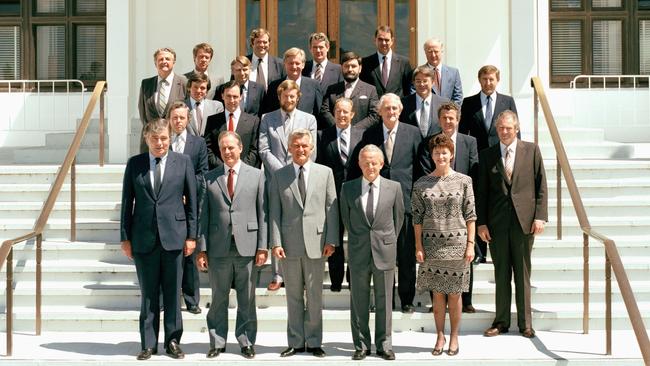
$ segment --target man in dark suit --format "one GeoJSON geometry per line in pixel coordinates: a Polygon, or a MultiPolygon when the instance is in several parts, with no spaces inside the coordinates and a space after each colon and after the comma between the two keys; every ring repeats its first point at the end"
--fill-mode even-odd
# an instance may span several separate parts
{"type": "Polygon", "coordinates": [[[208,74],[208,68],[213,57],[214,51],[210,44],[206,43],[200,43],[194,46],[193,51],[194,69],[184,74],[185,77],[189,80],[192,74],[204,74],[208,76],[207,93],[206,98],[211,99],[214,97],[215,93],[213,86],[215,85],[212,81],[208,74]]]}
{"type": "Polygon", "coordinates": [[[285,277],[288,321],[287,328],[288,348],[281,353],[282,358],[306,351],[317,357],[326,357],[322,347],[322,292],[325,258],[329,257],[340,244],[338,240],[339,228],[339,212],[335,186],[332,171],[328,167],[312,162],[310,158],[315,146],[311,131],[304,129],[296,129],[290,135],[288,141],[292,163],[273,173],[269,190],[269,246],[280,263],[285,277]]]}
{"type": "MultiPolygon", "coordinates": [[[[495,117],[505,110],[510,110],[517,113],[517,111],[514,99],[508,95],[497,93],[496,88],[500,79],[500,72],[495,66],[489,65],[481,67],[478,73],[478,78],[481,85],[481,90],[478,94],[468,97],[463,100],[461,111],[461,118],[459,126],[459,132],[476,138],[479,152],[488,147],[493,146],[499,143],[499,139],[497,135],[495,123],[495,117]]],[[[517,137],[520,138],[519,132],[517,137]]]]}
{"type": "Polygon", "coordinates": [[[265,90],[272,81],[282,78],[286,76],[281,59],[268,54],[271,41],[269,32],[263,28],[257,28],[252,30],[249,38],[253,53],[246,56],[251,62],[251,71],[250,78],[258,84],[263,86],[265,90]]]}
{"type": "Polygon", "coordinates": [[[218,136],[225,130],[237,132],[243,145],[242,160],[247,164],[253,167],[259,168],[261,164],[258,153],[259,117],[242,112],[240,105],[240,86],[234,79],[224,84],[222,91],[222,100],[224,100],[225,108],[224,112],[209,117],[207,123],[206,130],[211,131],[205,138],[208,148],[208,158],[209,166],[213,169],[223,163],[218,144],[218,136]]]}
{"type": "Polygon", "coordinates": [[[280,84],[285,80],[291,80],[297,83],[300,89],[301,95],[297,108],[302,111],[317,116],[322,102],[322,92],[318,81],[302,76],[302,71],[304,67],[306,58],[304,51],[298,48],[290,48],[284,54],[284,65],[286,73],[286,78],[281,78],[270,83],[262,105],[262,114],[268,113],[278,109],[280,107],[277,89],[280,84]]]}
{"type": "Polygon", "coordinates": [[[375,86],[378,95],[381,96],[386,93],[393,93],[401,97],[409,94],[411,90],[411,76],[412,68],[407,57],[394,53],[391,48],[394,42],[394,37],[393,30],[387,26],[381,26],[376,29],[374,37],[377,49],[377,52],[363,58],[360,79],[367,83],[375,86]]]}
{"type": "Polygon", "coordinates": [[[302,75],[317,80],[319,83],[322,91],[326,91],[330,85],[343,81],[343,78],[341,72],[341,66],[328,60],[328,54],[330,46],[329,40],[325,34],[321,32],[316,33],[312,33],[309,39],[310,51],[313,59],[306,62],[304,69],[302,71],[302,75]]]}
{"type": "Polygon", "coordinates": [[[341,56],[342,70],[344,81],[331,85],[325,92],[319,118],[319,124],[321,129],[327,128],[335,125],[334,109],[335,103],[339,98],[344,97],[351,99],[354,107],[354,117],[352,121],[352,125],[363,130],[377,123],[379,119],[376,106],[378,102],[378,97],[375,87],[360,80],[359,75],[361,71],[361,58],[353,52],[346,52],[341,56]]]}
{"type": "Polygon", "coordinates": [[[494,336],[508,332],[511,316],[511,283],[514,273],[515,295],[517,310],[517,324],[520,332],[524,337],[531,338],[535,336],[532,323],[530,277],[531,269],[531,253],[535,236],[542,233],[548,217],[547,210],[547,186],[543,161],[539,148],[536,144],[522,141],[517,138],[520,124],[514,111],[504,111],[497,118],[496,127],[500,142],[493,146],[480,152],[479,177],[476,199],[478,234],[489,246],[495,269],[496,304],[495,317],[491,327],[485,331],[484,336],[494,336]]]}
{"type": "Polygon", "coordinates": [[[223,112],[224,108],[222,103],[216,100],[206,99],[209,80],[207,74],[190,74],[187,84],[189,94],[185,102],[190,110],[190,120],[188,124],[188,132],[193,135],[202,137],[211,132],[206,129],[207,123],[207,119],[212,115],[223,112]]]}
{"type": "MultiPolygon", "coordinates": [[[[240,87],[241,93],[240,107],[243,112],[260,117],[261,115],[261,106],[265,93],[265,87],[249,79],[251,71],[251,62],[246,56],[237,56],[231,63],[231,80],[235,80],[240,87]]],[[[214,99],[224,103],[222,97],[223,89],[227,83],[224,83],[218,87],[214,97],[214,99]]]]}
{"type": "MultiPolygon", "coordinates": [[[[197,259],[198,268],[209,270],[212,293],[211,305],[207,317],[210,347],[206,357],[213,358],[225,351],[228,331],[228,308],[231,283],[234,283],[237,296],[237,315],[235,329],[235,335],[243,356],[250,359],[255,356],[254,346],[257,332],[257,321],[255,301],[255,294],[258,272],[254,266],[262,266],[267,260],[267,222],[265,208],[265,179],[261,170],[246,165],[240,158],[243,148],[242,141],[235,131],[222,131],[219,136],[218,142],[224,164],[206,175],[207,193],[201,214],[201,230],[203,239],[197,259]]],[[[233,89],[238,89],[236,82],[233,89]]]]}
{"type": "Polygon", "coordinates": [[[432,93],[433,79],[434,75],[432,70],[427,67],[420,66],[413,71],[413,82],[415,86],[416,92],[401,99],[404,108],[400,116],[400,121],[418,127],[423,138],[425,138],[441,132],[438,116],[438,108],[449,100],[432,93]]]}
{"type": "Polygon", "coordinates": [[[383,165],[383,152],[374,145],[370,144],[361,148],[359,162],[364,177],[344,183],[340,196],[340,208],[342,220],[348,232],[349,264],[351,275],[350,297],[351,301],[351,327],[355,351],[351,359],[361,360],[371,353],[371,339],[369,325],[369,303],[371,278],[374,285],[374,297],[376,306],[375,325],[375,344],[378,355],[387,360],[393,360],[395,356],[392,350],[392,303],[395,267],[397,252],[397,237],[401,227],[404,214],[403,194],[399,183],[380,177],[380,172],[383,165]]]}
{"type": "MultiPolygon", "coordinates": [[[[333,171],[337,196],[340,196],[340,192],[343,182],[347,180],[349,165],[353,159],[349,158],[362,136],[364,130],[351,126],[351,121],[354,119],[353,102],[349,99],[342,97],[334,104],[334,110],[336,125],[323,130],[318,146],[317,163],[328,166],[333,171]]],[[[343,245],[337,247],[333,255],[328,258],[328,266],[331,283],[330,290],[334,292],[340,292],[345,270],[345,257],[343,245]]],[[[344,226],[340,222],[339,229],[339,242],[343,243],[344,226]]]]}
{"type": "MultiPolygon", "coordinates": [[[[208,155],[205,141],[202,138],[189,134],[186,128],[189,122],[189,109],[182,101],[176,101],[170,107],[167,120],[168,119],[172,127],[172,135],[170,148],[175,152],[184,154],[190,157],[195,174],[197,187],[197,197],[201,197],[205,189],[204,175],[208,172],[208,155]]],[[[187,311],[193,314],[198,314],[202,311],[199,306],[200,296],[200,283],[198,270],[195,265],[196,253],[191,253],[193,254],[184,258],[183,265],[183,271],[181,288],[187,311]]]]}
{"type": "MultiPolygon", "coordinates": [[[[357,146],[357,150],[368,144],[378,145],[384,152],[386,162],[381,170],[381,176],[400,183],[404,197],[405,209],[404,221],[398,237],[397,246],[398,283],[398,291],[401,302],[401,309],[403,313],[414,313],[413,300],[415,296],[415,286],[416,272],[414,234],[412,223],[410,199],[413,183],[419,178],[417,166],[418,160],[418,148],[422,140],[419,128],[399,122],[398,118],[403,108],[400,99],[396,94],[388,93],[381,97],[379,103],[379,112],[383,123],[374,126],[365,131],[362,140],[357,146]]],[[[355,178],[361,175],[358,165],[358,151],[353,154],[355,160],[351,166],[355,170],[351,172],[350,179],[355,178]]]]}
{"type": "Polygon", "coordinates": [[[454,102],[460,106],[463,100],[462,84],[458,69],[441,63],[444,50],[443,45],[441,41],[437,39],[430,39],[424,42],[424,52],[428,62],[422,66],[429,67],[434,73],[432,92],[441,97],[454,102]]]}
{"type": "MultiPolygon", "coordinates": [[[[178,100],[185,100],[186,96],[186,78],[181,75],[177,75],[173,72],[176,56],[175,51],[170,48],[160,48],[154,52],[154,60],[157,70],[157,75],[142,80],[138,100],[138,106],[139,116],[144,128],[147,123],[153,120],[163,118],[167,115],[168,105],[178,100]]],[[[148,151],[148,148],[143,137],[141,138],[140,149],[141,153],[148,151]]]]}
{"type": "Polygon", "coordinates": [[[169,151],[171,126],[164,118],[150,121],[145,127],[144,135],[150,151],[130,158],[127,163],[124,176],[122,194],[120,231],[122,252],[129,258],[134,260],[141,294],[140,322],[141,352],[137,355],[137,360],[145,360],[157,353],[160,312],[159,296],[162,288],[164,312],[164,345],[167,354],[174,358],[183,358],[184,354],[179,345],[183,331],[179,297],[182,272],[183,257],[191,255],[196,245],[197,223],[196,180],[190,158],[185,155],[169,151]]]}

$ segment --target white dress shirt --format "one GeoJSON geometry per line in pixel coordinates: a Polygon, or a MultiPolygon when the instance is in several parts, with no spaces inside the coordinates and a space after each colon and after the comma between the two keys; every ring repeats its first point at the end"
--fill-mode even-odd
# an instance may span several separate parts
{"type": "Polygon", "coordinates": [[[185,128],[182,133],[178,136],[175,132],[173,135],[172,142],[172,149],[174,152],[183,153],[184,151],[185,146],[187,138],[187,131],[185,128]]]}
{"type": "MultiPolygon", "coordinates": [[[[485,94],[481,91],[480,94],[481,105],[482,105],[481,109],[483,113],[483,116],[487,116],[486,115],[487,95],[485,94]]],[[[498,116],[494,116],[495,104],[496,104],[497,92],[495,91],[490,95],[491,99],[491,113],[494,119],[498,116]]]]}
{"type": "Polygon", "coordinates": [[[236,187],[240,169],[241,167],[241,160],[238,160],[236,164],[232,167],[231,167],[224,163],[224,175],[226,182],[227,182],[229,174],[229,170],[232,169],[234,170],[233,181],[233,189],[236,187]]]}
{"type": "MultiPolygon", "coordinates": [[[[252,56],[251,72],[249,76],[249,80],[257,80],[257,73],[258,63],[259,57],[253,53],[252,56]]],[[[269,80],[268,69],[269,65],[268,62],[269,56],[268,52],[262,59],[262,68],[264,75],[264,79],[267,85],[273,80],[269,80]]],[[[267,87],[264,84],[263,87],[267,87]]]]}
{"type": "MultiPolygon", "coordinates": [[[[306,189],[308,186],[310,167],[310,160],[307,160],[307,164],[306,162],[302,167],[303,167],[303,175],[306,189]]],[[[294,162],[292,162],[295,172],[296,179],[299,179],[298,178],[300,171],[300,165],[299,165],[294,162]]]]}
{"type": "Polygon", "coordinates": [[[507,146],[500,142],[501,159],[504,167],[505,167],[505,161],[506,149],[510,149],[511,151],[511,157],[513,168],[514,166],[515,159],[516,153],[516,147],[518,139],[516,137],[513,142],[511,144],[507,146]]]}
{"type": "Polygon", "coordinates": [[[390,75],[390,70],[392,58],[392,50],[391,50],[385,55],[379,52],[377,52],[377,56],[379,61],[380,71],[380,75],[382,74],[383,70],[383,57],[386,56],[387,70],[387,75],[390,75]]]}
{"type": "MultiPolygon", "coordinates": [[[[149,172],[152,188],[154,191],[155,189],[155,182],[156,158],[150,153],[149,152],[149,156],[150,166],[149,172]]],[[[166,160],[168,156],[168,153],[165,153],[161,158],[160,164],[161,170],[161,184],[164,180],[164,175],[166,163],[166,160]]]]}
{"type": "Polygon", "coordinates": [[[226,108],[225,110],[226,126],[226,130],[227,130],[229,122],[230,114],[234,115],[233,116],[233,130],[236,131],[237,129],[239,119],[241,115],[241,110],[239,107],[233,112],[229,112],[226,108]]]}
{"type": "MultiPolygon", "coordinates": [[[[174,72],[172,72],[164,79],[167,83],[165,93],[164,93],[167,97],[167,104],[169,101],[170,93],[174,76],[174,72]]],[[[158,99],[161,85],[161,81],[163,80],[159,75],[157,78],[157,84],[156,88],[155,99],[156,105],[158,105],[158,99]]]]}
{"type": "MultiPolygon", "coordinates": [[[[367,203],[369,190],[369,185],[370,181],[369,181],[364,177],[362,177],[361,198],[362,208],[365,214],[365,208],[367,207],[367,203]]],[[[379,194],[380,190],[380,182],[381,180],[379,175],[373,182],[373,217],[375,216],[378,203],[379,194]]]]}

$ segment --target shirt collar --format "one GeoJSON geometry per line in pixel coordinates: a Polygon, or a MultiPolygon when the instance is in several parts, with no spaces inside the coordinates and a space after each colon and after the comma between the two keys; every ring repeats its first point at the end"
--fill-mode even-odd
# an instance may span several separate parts
{"type": "Polygon", "coordinates": [[[503,157],[504,156],[505,158],[505,153],[507,148],[510,148],[514,154],[515,150],[516,152],[516,147],[518,139],[516,137],[511,144],[506,146],[506,145],[501,142],[499,143],[500,145],[500,149],[503,157]]]}
{"type": "MultiPolygon", "coordinates": [[[[161,157],[161,163],[165,164],[168,154],[168,152],[161,157]]],[[[155,163],[155,161],[156,157],[154,157],[149,151],[149,158],[150,162],[155,163]]]]}
{"type": "MultiPolygon", "coordinates": [[[[380,185],[381,177],[378,175],[374,181],[372,183],[374,188],[377,189],[381,186],[380,185]]],[[[367,187],[370,182],[364,177],[362,177],[362,179],[363,187],[367,187]]]]}
{"type": "MultiPolygon", "coordinates": [[[[328,60],[326,57],[325,60],[320,63],[322,71],[323,73],[327,65],[328,61],[328,60]]],[[[315,61],[314,60],[312,71],[315,72],[317,64],[319,64],[315,61]]]]}
{"type": "MultiPolygon", "coordinates": [[[[482,104],[485,104],[487,101],[487,96],[482,90],[480,93],[480,96],[482,104]]],[[[490,96],[492,100],[493,104],[496,100],[497,94],[496,89],[490,96]]]]}
{"type": "Polygon", "coordinates": [[[343,129],[341,129],[338,127],[336,127],[337,133],[337,137],[341,137],[340,136],[344,131],[348,133],[348,136],[350,131],[351,125],[350,123],[347,128],[343,129]]]}
{"type": "MultiPolygon", "coordinates": [[[[174,74],[173,71],[165,78],[164,78],[171,87],[172,83],[172,82],[174,78],[174,74]]],[[[157,81],[159,85],[162,79],[163,81],[163,78],[162,78],[158,75],[157,81]]]]}
{"type": "Polygon", "coordinates": [[[176,140],[176,136],[179,136],[182,141],[185,142],[187,138],[186,139],[187,134],[187,130],[185,129],[180,133],[182,134],[177,134],[175,133],[173,134],[172,143],[176,140]]]}
{"type": "Polygon", "coordinates": [[[224,163],[224,172],[226,176],[229,172],[229,169],[233,169],[234,170],[236,175],[239,175],[239,172],[241,168],[241,159],[239,159],[235,164],[233,167],[229,167],[228,165],[224,163]]]}
{"type": "MultiPolygon", "coordinates": [[[[389,131],[385,124],[382,121],[382,127],[384,135],[387,136],[389,131]]],[[[398,129],[400,123],[398,120],[395,124],[395,125],[392,130],[393,131],[396,133],[398,129]]]]}
{"type": "Polygon", "coordinates": [[[239,107],[233,112],[231,112],[226,109],[225,110],[225,115],[226,119],[228,119],[230,114],[233,114],[235,120],[238,120],[241,114],[241,108],[239,107]]]}
{"type": "Polygon", "coordinates": [[[380,52],[378,50],[376,53],[381,64],[382,60],[383,62],[383,57],[385,56],[389,59],[387,60],[390,61],[392,60],[392,49],[386,54],[385,55],[380,52]]]}
{"type": "MultiPolygon", "coordinates": [[[[303,170],[306,174],[309,170],[311,160],[309,160],[302,166],[303,168],[303,170]]],[[[298,174],[300,166],[294,162],[291,163],[293,164],[296,174],[298,174]]]]}

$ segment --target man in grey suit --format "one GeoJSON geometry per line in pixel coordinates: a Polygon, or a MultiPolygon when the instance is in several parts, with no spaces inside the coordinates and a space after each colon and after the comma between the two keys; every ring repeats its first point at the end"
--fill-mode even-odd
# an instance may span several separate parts
{"type": "Polygon", "coordinates": [[[338,239],[339,229],[339,212],[334,179],[331,169],[310,160],[315,140],[310,130],[296,129],[289,136],[289,149],[293,162],[273,173],[269,191],[269,215],[270,237],[269,247],[273,249],[273,255],[279,259],[285,276],[288,320],[287,327],[288,348],[281,353],[281,357],[287,357],[306,350],[317,357],[324,357],[325,353],[322,348],[322,292],[325,259],[331,255],[340,244],[338,239]]]}
{"type": "Polygon", "coordinates": [[[416,93],[401,98],[403,109],[399,117],[400,121],[418,127],[421,133],[423,139],[441,132],[438,116],[438,111],[439,107],[450,100],[436,95],[432,91],[434,74],[432,70],[427,67],[421,66],[414,70],[413,75],[413,82],[415,86],[416,93]]]}
{"type": "Polygon", "coordinates": [[[190,109],[190,114],[191,118],[188,127],[188,132],[194,136],[205,137],[210,131],[206,130],[208,117],[223,112],[224,108],[221,102],[214,100],[206,99],[209,80],[207,74],[191,74],[187,83],[187,87],[189,95],[185,102],[190,109]]]}
{"type": "Polygon", "coordinates": [[[325,34],[320,32],[310,34],[309,40],[310,52],[313,59],[306,62],[304,69],[302,71],[302,75],[314,79],[318,81],[323,92],[331,85],[343,81],[341,73],[341,65],[328,61],[328,54],[330,46],[329,40],[325,34]]]}
{"type": "Polygon", "coordinates": [[[254,266],[262,266],[267,260],[267,223],[265,209],[265,182],[263,173],[259,169],[251,167],[243,163],[240,158],[243,148],[241,139],[236,132],[224,131],[219,136],[219,147],[224,164],[206,174],[207,194],[203,204],[200,223],[201,235],[206,239],[201,241],[200,252],[197,257],[197,266],[204,270],[209,269],[212,298],[210,309],[207,316],[207,322],[210,340],[210,348],[207,354],[207,358],[213,358],[225,351],[228,328],[228,308],[230,287],[234,280],[238,306],[235,330],[235,336],[240,346],[242,355],[247,358],[253,358],[255,354],[254,347],[257,330],[257,321],[255,301],[255,291],[258,273],[254,266]]]}
{"type": "Polygon", "coordinates": [[[434,73],[434,84],[432,90],[434,94],[452,101],[460,106],[463,100],[462,84],[458,69],[441,63],[444,50],[442,42],[437,39],[429,39],[424,44],[424,52],[428,62],[424,66],[430,68],[434,73]]]}
{"type": "Polygon", "coordinates": [[[370,143],[361,149],[359,155],[359,164],[364,176],[344,183],[340,194],[340,207],[342,220],[348,232],[349,263],[351,284],[350,288],[351,306],[351,329],[355,350],[352,360],[361,360],[371,353],[371,340],[369,324],[369,303],[371,278],[374,285],[374,297],[376,306],[375,323],[375,344],[378,355],[387,360],[394,360],[395,356],[392,350],[392,302],[396,257],[397,237],[403,223],[404,211],[403,194],[399,183],[380,177],[380,172],[384,162],[382,149],[370,143]]]}
{"type": "MultiPolygon", "coordinates": [[[[169,48],[160,48],[154,52],[154,60],[158,75],[142,80],[138,100],[138,106],[139,116],[142,123],[143,127],[149,122],[157,119],[164,118],[167,114],[169,105],[178,100],[185,100],[186,96],[186,78],[181,75],[177,75],[173,72],[176,56],[175,50],[169,48]]],[[[141,153],[149,151],[142,134],[140,148],[141,153]]]]}
{"type": "MultiPolygon", "coordinates": [[[[281,108],[265,115],[261,119],[258,151],[263,164],[267,181],[270,181],[273,173],[292,162],[292,157],[288,148],[288,136],[294,129],[303,128],[311,132],[313,141],[316,141],[317,125],[315,117],[296,108],[301,95],[299,86],[293,80],[285,80],[278,87],[278,92],[281,108]]],[[[278,290],[283,282],[278,263],[272,258],[273,278],[267,289],[273,291],[278,290]]],[[[312,161],[316,160],[316,151],[309,155],[312,161]]]]}

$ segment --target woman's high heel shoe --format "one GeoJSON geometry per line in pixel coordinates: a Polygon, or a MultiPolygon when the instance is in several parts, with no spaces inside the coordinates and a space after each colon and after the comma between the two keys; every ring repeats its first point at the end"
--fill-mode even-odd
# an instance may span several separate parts
{"type": "Polygon", "coordinates": [[[450,348],[448,349],[447,354],[450,356],[456,356],[459,352],[459,347],[458,347],[454,350],[453,350],[450,348]]]}
{"type": "Polygon", "coordinates": [[[445,340],[440,348],[434,348],[431,353],[432,353],[433,356],[438,356],[442,354],[443,352],[444,345],[446,342],[446,338],[442,338],[445,340]]]}

